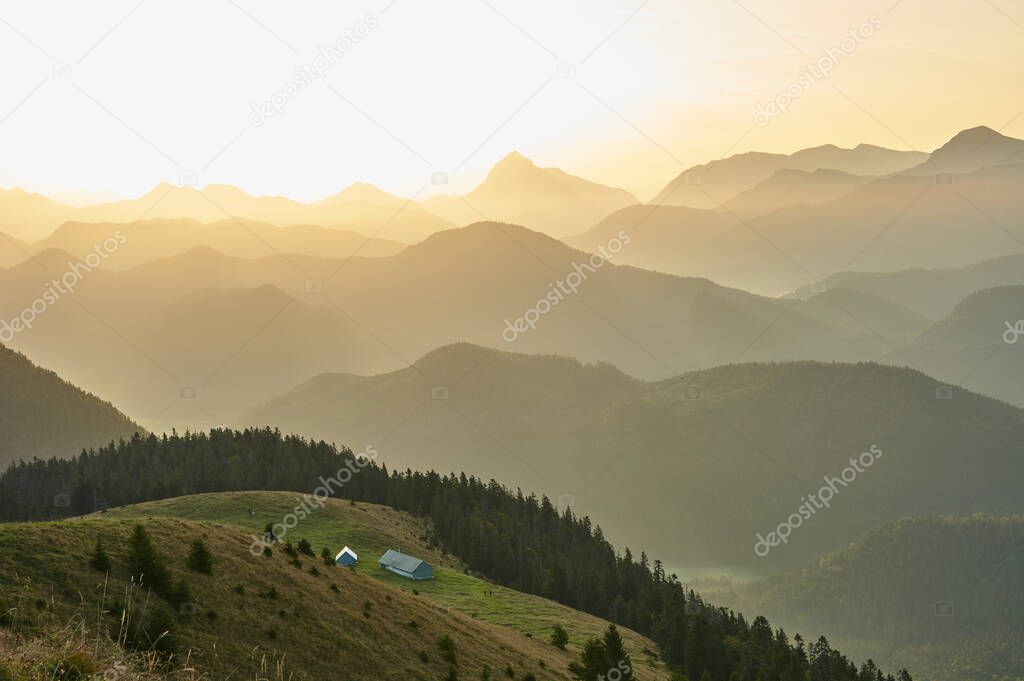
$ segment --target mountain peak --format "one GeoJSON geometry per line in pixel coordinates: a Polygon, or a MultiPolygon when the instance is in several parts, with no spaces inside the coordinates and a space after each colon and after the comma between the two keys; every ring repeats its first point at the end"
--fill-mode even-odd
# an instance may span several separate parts
{"type": "Polygon", "coordinates": [[[512,151],[500,160],[493,168],[491,172],[492,174],[499,171],[522,170],[529,169],[533,169],[537,167],[535,163],[517,151],[512,151]]]}
{"type": "Polygon", "coordinates": [[[371,203],[388,204],[402,200],[370,183],[364,182],[354,182],[346,187],[336,194],[327,198],[323,202],[332,203],[371,203]]]}
{"type": "Polygon", "coordinates": [[[936,153],[944,149],[957,147],[963,145],[973,145],[986,144],[991,140],[1000,139],[1009,139],[992,129],[986,126],[977,126],[959,132],[937,150],[936,153]]]}
{"type": "Polygon", "coordinates": [[[1024,141],[1006,136],[986,126],[977,126],[960,132],[931,154],[931,167],[937,167],[943,170],[965,173],[987,167],[1024,162],[1024,141]]]}

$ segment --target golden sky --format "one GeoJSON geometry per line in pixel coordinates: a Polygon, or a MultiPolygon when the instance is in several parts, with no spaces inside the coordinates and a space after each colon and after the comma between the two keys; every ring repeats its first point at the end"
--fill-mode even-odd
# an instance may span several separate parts
{"type": "Polygon", "coordinates": [[[615,0],[396,0],[284,3],[267,0],[131,0],[112,2],[0,3],[0,184],[45,192],[141,194],[160,181],[177,182],[183,172],[197,171],[200,183],[232,183],[254,193],[276,193],[307,200],[326,196],[355,181],[368,181],[396,194],[428,196],[431,172],[445,171],[457,191],[475,186],[493,163],[514,148],[538,162],[632,190],[646,200],[685,166],[745,150],[787,151],[829,142],[849,147],[860,142],[931,151],[959,129],[981,124],[1024,138],[1024,0],[886,0],[882,2],[615,0]],[[791,87],[800,88],[784,114],[755,123],[757,109],[791,87]],[[806,68],[831,54],[831,74],[808,80],[806,68]],[[272,115],[252,115],[253,107],[274,99],[272,115]],[[871,24],[870,36],[850,42],[850,31],[871,24]],[[333,45],[333,56],[315,61],[320,49],[333,45]],[[297,77],[307,83],[303,90],[289,88],[297,77]]]}

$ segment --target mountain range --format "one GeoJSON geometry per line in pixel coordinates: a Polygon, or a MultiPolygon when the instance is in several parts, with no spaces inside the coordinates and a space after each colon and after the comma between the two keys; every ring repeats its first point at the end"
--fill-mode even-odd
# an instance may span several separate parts
{"type": "MultiPolygon", "coordinates": [[[[146,425],[158,415],[186,411],[170,423],[229,421],[245,407],[323,372],[376,373],[402,367],[439,346],[462,341],[532,353],[562,353],[590,361],[609,361],[635,377],[658,378],[741,359],[885,359],[886,345],[845,319],[842,324],[806,314],[789,300],[767,299],[698,279],[670,276],[599,261],[548,236],[512,225],[485,223],[439,233],[390,257],[337,259],[283,254],[254,259],[233,258],[204,247],[120,271],[100,269],[84,275],[72,296],[63,296],[10,344],[79,385],[105,395],[146,425]],[[180,390],[191,387],[202,393],[199,401],[174,402],[180,390]],[[535,324],[521,332],[508,330],[526,316],[535,324]],[[532,311],[545,307],[553,296],[560,301],[534,320],[532,311]],[[68,328],[76,328],[76,343],[65,342],[68,328]]],[[[69,254],[51,249],[0,273],[0,317],[11,320],[68,268],[69,254]]]]}
{"type": "MultiPolygon", "coordinates": [[[[421,201],[397,197],[366,183],[355,183],[336,194],[315,202],[303,203],[284,197],[251,195],[231,185],[209,185],[202,187],[162,183],[139,198],[76,207],[68,206],[42,196],[18,190],[0,190],[0,232],[23,241],[39,241],[47,238],[62,224],[64,232],[80,229],[82,223],[107,223],[130,224],[145,220],[209,223],[235,222],[240,226],[250,225],[250,231],[265,231],[265,224],[280,227],[303,226],[308,233],[313,226],[355,232],[367,237],[407,243],[418,242],[439,231],[484,220],[515,222],[557,237],[579,233],[610,213],[639,201],[624,190],[597,184],[554,168],[541,168],[515,151],[498,162],[479,186],[465,195],[443,194],[421,201]]],[[[291,244],[288,236],[280,240],[291,244]]]]}
{"type": "Polygon", "coordinates": [[[941,168],[945,159],[973,146],[1010,159],[1021,141],[988,135],[989,145],[978,141],[978,131],[964,131],[932,154],[937,161],[918,166],[911,172],[874,178],[837,197],[826,192],[820,201],[799,190],[799,204],[775,207],[756,201],[761,192],[753,191],[754,204],[769,212],[752,217],[716,207],[675,206],[668,204],[630,207],[609,216],[588,231],[566,240],[577,248],[591,249],[623,230],[633,237],[630,247],[622,252],[620,262],[662,271],[710,278],[719,283],[769,295],[780,294],[836,273],[852,269],[885,272],[913,268],[964,267],[981,261],[1024,251],[1024,238],[1016,227],[1024,218],[1024,204],[1017,189],[1024,180],[1024,165],[1000,164],[944,175],[942,170],[924,174],[921,167],[941,168]]]}

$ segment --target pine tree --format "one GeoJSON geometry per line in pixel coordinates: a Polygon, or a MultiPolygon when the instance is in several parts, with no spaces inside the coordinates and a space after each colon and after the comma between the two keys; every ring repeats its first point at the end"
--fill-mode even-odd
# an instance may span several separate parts
{"type": "Polygon", "coordinates": [[[205,544],[201,539],[196,539],[191,543],[190,550],[187,561],[188,568],[194,571],[209,575],[213,575],[213,558],[211,553],[205,544]]]}
{"type": "Polygon", "coordinates": [[[621,672],[620,681],[633,681],[634,677],[632,670],[632,662],[628,653],[626,652],[623,640],[616,626],[611,623],[605,633],[603,639],[606,659],[609,664],[608,669],[617,668],[621,672]]]}
{"type": "Polygon", "coordinates": [[[186,580],[183,578],[177,581],[173,586],[168,599],[182,614],[188,614],[188,609],[192,607],[192,602],[191,591],[186,580]]]}
{"type": "Polygon", "coordinates": [[[101,539],[97,539],[93,554],[88,564],[94,569],[100,572],[108,572],[111,568],[111,562],[109,557],[106,553],[101,539]]]}
{"type": "Polygon", "coordinates": [[[163,560],[156,550],[146,530],[141,524],[136,524],[131,537],[129,551],[129,564],[132,576],[141,583],[149,587],[157,594],[165,596],[170,593],[171,580],[170,575],[163,560]]]}

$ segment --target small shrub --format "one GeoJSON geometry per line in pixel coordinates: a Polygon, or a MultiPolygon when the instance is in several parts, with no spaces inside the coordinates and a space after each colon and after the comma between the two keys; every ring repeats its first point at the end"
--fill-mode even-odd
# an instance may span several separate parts
{"type": "Polygon", "coordinates": [[[522,678],[523,681],[537,681],[536,677],[532,672],[528,672],[530,673],[525,674],[522,678]]]}
{"type": "Polygon", "coordinates": [[[515,677],[515,673],[513,668],[511,664],[507,664],[505,669],[504,671],[505,675],[509,678],[513,678],[515,677]]]}
{"type": "Polygon", "coordinates": [[[289,564],[298,569],[302,569],[302,564],[300,560],[296,557],[297,558],[292,558],[289,562],[289,564]]]}
{"type": "Polygon", "coordinates": [[[448,672],[445,677],[445,681],[458,681],[459,678],[457,669],[454,667],[450,667],[448,672]]]}
{"type": "Polygon", "coordinates": [[[277,639],[278,635],[276,629],[272,628],[271,628],[267,630],[266,635],[271,639],[277,639]]]}
{"type": "Polygon", "coordinates": [[[416,620],[411,620],[407,623],[407,627],[411,629],[416,629],[420,626],[416,620]]]}
{"type": "Polygon", "coordinates": [[[549,641],[557,648],[564,651],[569,641],[569,636],[565,627],[560,624],[555,624],[549,641]]]}
{"type": "Polygon", "coordinates": [[[292,558],[297,558],[299,554],[297,549],[289,542],[285,543],[283,550],[286,555],[292,558]]]}
{"type": "Polygon", "coordinates": [[[233,587],[233,591],[240,596],[244,596],[246,592],[244,584],[237,584],[233,587]]]}
{"type": "Polygon", "coordinates": [[[215,621],[219,618],[218,614],[217,612],[212,610],[208,610],[205,614],[208,620],[215,621]]]}
{"type": "Polygon", "coordinates": [[[304,538],[301,538],[298,544],[298,551],[306,555],[311,557],[315,557],[315,554],[311,545],[309,541],[304,538]]]}
{"type": "Polygon", "coordinates": [[[480,681],[490,681],[490,667],[485,665],[482,669],[480,677],[480,681]]]}
{"type": "Polygon", "coordinates": [[[328,547],[324,547],[321,552],[321,557],[325,565],[329,566],[333,566],[336,564],[334,559],[328,547]]]}
{"type": "Polygon", "coordinates": [[[339,588],[336,584],[332,583],[330,586],[330,590],[336,593],[340,593],[340,589],[339,588]]]}
{"type": "Polygon", "coordinates": [[[441,655],[442,659],[452,665],[457,665],[456,659],[455,644],[449,635],[446,634],[439,639],[437,645],[441,655]]]}
{"type": "MultiPolygon", "coordinates": [[[[73,653],[54,662],[46,667],[46,678],[53,681],[88,681],[92,675],[99,671],[98,665],[91,659],[80,653],[73,653]]],[[[4,678],[3,674],[0,674],[0,679],[4,678]]]]}
{"type": "Polygon", "coordinates": [[[321,573],[319,571],[316,567],[315,565],[311,565],[309,569],[309,573],[314,576],[320,576],[321,573]]]}
{"type": "Polygon", "coordinates": [[[268,558],[272,557],[273,553],[272,548],[271,550],[270,546],[265,546],[263,550],[263,556],[267,558],[268,558]]]}
{"type": "Polygon", "coordinates": [[[176,624],[173,614],[167,606],[157,603],[149,605],[149,610],[144,620],[129,631],[128,642],[129,646],[139,651],[154,651],[164,658],[170,657],[177,650],[176,629],[176,624]]]}
{"type": "Polygon", "coordinates": [[[418,655],[420,660],[423,664],[429,663],[429,658],[428,654],[424,651],[420,651],[418,655]]]}
{"type": "Polygon", "coordinates": [[[271,585],[269,588],[259,591],[259,597],[267,599],[272,600],[276,599],[278,594],[275,586],[271,585]]]}

